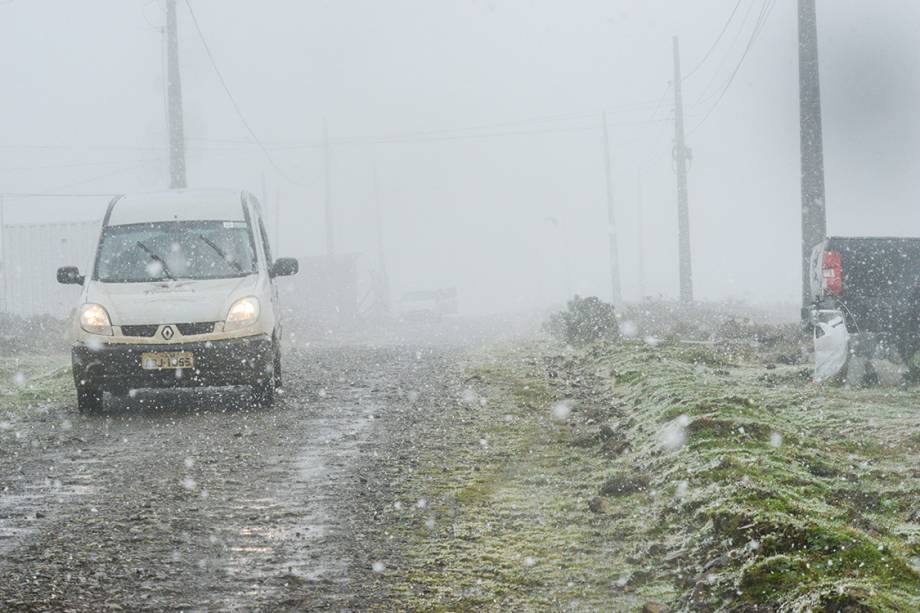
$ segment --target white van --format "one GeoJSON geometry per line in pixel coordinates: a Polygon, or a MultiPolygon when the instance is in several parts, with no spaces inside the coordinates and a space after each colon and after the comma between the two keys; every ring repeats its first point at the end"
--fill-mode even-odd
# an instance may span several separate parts
{"type": "Polygon", "coordinates": [[[289,257],[273,260],[258,200],[246,192],[223,190],[178,190],[161,193],[119,196],[111,201],[105,214],[92,271],[86,278],[76,267],[61,267],[56,274],[60,283],[82,285],[81,304],[74,317],[72,359],[79,411],[90,412],[102,409],[104,391],[123,396],[136,389],[250,385],[259,404],[270,405],[281,379],[281,321],[275,277],[297,273],[298,261],[289,257]]]}

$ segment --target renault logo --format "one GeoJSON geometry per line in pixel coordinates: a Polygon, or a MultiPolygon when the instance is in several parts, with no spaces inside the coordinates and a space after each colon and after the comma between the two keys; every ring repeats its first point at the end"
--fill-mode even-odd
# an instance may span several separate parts
{"type": "Polygon", "coordinates": [[[162,337],[166,340],[172,339],[174,335],[174,331],[172,326],[167,325],[163,329],[161,333],[162,337]]]}

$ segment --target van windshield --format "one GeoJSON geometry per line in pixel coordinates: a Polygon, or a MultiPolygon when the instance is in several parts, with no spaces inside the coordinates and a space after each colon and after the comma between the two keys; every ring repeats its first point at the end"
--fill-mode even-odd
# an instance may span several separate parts
{"type": "Polygon", "coordinates": [[[103,282],[149,282],[176,279],[215,279],[245,276],[256,272],[256,259],[248,225],[241,221],[182,221],[133,224],[106,227],[103,232],[97,257],[95,275],[96,279],[103,282]]]}

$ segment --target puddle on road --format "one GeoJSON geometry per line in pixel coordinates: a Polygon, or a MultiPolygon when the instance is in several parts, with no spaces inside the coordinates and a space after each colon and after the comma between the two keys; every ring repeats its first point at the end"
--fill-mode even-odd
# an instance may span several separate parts
{"type": "Polygon", "coordinates": [[[374,420],[369,417],[381,408],[366,402],[348,403],[359,411],[340,412],[334,417],[309,419],[309,439],[303,442],[299,456],[271,458],[267,464],[283,479],[288,479],[287,487],[279,487],[271,498],[261,498],[237,501],[234,512],[242,516],[252,516],[250,522],[237,528],[229,540],[233,544],[226,549],[230,554],[225,566],[226,573],[244,582],[241,586],[249,594],[265,598],[291,584],[328,581],[343,582],[347,581],[348,561],[336,541],[337,532],[345,527],[340,514],[346,511],[339,486],[369,433],[374,420]]]}
{"type": "MultiPolygon", "coordinates": [[[[60,510],[70,508],[79,499],[97,491],[94,485],[81,482],[87,480],[89,475],[79,475],[65,474],[58,477],[46,477],[40,482],[31,482],[21,486],[21,490],[12,492],[8,491],[0,493],[0,567],[6,554],[57,516],[60,510]]],[[[72,462],[66,468],[74,467],[80,469],[80,462],[72,462]]]]}

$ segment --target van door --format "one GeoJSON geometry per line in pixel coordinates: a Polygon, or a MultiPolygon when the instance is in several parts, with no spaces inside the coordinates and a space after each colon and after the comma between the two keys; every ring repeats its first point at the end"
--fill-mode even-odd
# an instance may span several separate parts
{"type": "Polygon", "coordinates": [[[258,221],[258,225],[266,266],[269,273],[269,281],[271,289],[271,300],[276,322],[276,340],[280,341],[281,337],[281,308],[279,294],[277,285],[270,273],[274,263],[270,245],[261,212],[258,212],[257,217],[258,221]]]}

